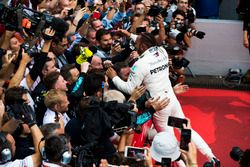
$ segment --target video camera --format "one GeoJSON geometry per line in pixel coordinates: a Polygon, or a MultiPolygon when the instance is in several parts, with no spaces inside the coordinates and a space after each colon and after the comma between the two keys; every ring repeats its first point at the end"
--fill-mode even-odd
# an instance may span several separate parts
{"type": "Polygon", "coordinates": [[[75,166],[78,167],[92,167],[94,163],[97,166],[99,166],[100,161],[93,155],[92,150],[93,150],[96,143],[94,141],[93,143],[89,143],[82,146],[78,146],[72,149],[73,156],[74,154],[76,158],[77,156],[77,159],[75,161],[75,166]]]}
{"type": "Polygon", "coordinates": [[[63,20],[59,18],[56,18],[52,16],[47,13],[41,13],[31,9],[25,7],[20,4],[20,5],[14,8],[10,8],[5,6],[2,4],[0,4],[0,23],[3,23],[6,27],[7,29],[19,31],[21,33],[23,33],[22,30],[26,30],[24,31],[29,35],[34,36],[38,36],[41,32],[42,30],[51,26],[56,32],[57,33],[61,35],[64,35],[68,29],[69,25],[63,20]]]}
{"type": "Polygon", "coordinates": [[[136,130],[137,126],[136,121],[137,115],[135,112],[131,111],[134,107],[134,105],[128,102],[126,103],[119,103],[115,101],[109,101],[111,102],[106,102],[103,106],[104,111],[111,117],[111,123],[113,128],[117,133],[122,132],[126,129],[129,128],[136,130]]]}

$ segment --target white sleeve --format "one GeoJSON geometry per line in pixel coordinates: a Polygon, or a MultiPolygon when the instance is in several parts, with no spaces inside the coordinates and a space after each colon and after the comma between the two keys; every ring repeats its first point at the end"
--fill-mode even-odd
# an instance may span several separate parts
{"type": "Polygon", "coordinates": [[[29,157],[28,155],[25,159],[21,160],[16,160],[12,162],[9,162],[9,163],[2,165],[5,167],[33,167],[34,165],[34,163],[31,154],[29,157]]]}
{"type": "Polygon", "coordinates": [[[131,33],[130,37],[135,43],[136,41],[136,40],[138,36],[138,35],[131,33]]]}
{"type": "Polygon", "coordinates": [[[54,123],[55,121],[55,115],[53,115],[49,112],[46,111],[44,116],[43,119],[43,125],[50,123],[54,123]]]}
{"type": "Polygon", "coordinates": [[[131,70],[129,76],[128,81],[126,82],[122,80],[117,76],[112,79],[113,82],[118,89],[125,93],[130,94],[131,94],[136,86],[140,86],[144,78],[145,73],[144,75],[143,71],[137,63],[131,68],[131,70]]]}

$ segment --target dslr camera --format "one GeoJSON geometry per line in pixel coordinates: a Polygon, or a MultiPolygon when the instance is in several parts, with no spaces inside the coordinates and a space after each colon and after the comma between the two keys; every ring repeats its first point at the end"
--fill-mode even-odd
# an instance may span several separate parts
{"type": "Polygon", "coordinates": [[[167,9],[165,9],[159,6],[155,5],[151,6],[151,7],[148,12],[148,15],[154,17],[160,14],[161,14],[163,18],[167,17],[168,15],[167,9]]]}

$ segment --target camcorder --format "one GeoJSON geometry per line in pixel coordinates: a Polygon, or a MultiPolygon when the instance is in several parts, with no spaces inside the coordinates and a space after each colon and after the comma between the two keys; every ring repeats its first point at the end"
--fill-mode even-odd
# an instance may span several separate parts
{"type": "Polygon", "coordinates": [[[68,29],[69,25],[63,20],[59,18],[56,18],[52,16],[45,12],[43,13],[27,8],[22,5],[21,4],[14,8],[10,8],[5,6],[2,4],[0,4],[0,23],[3,23],[7,29],[12,30],[19,31],[22,35],[23,31],[21,30],[24,30],[28,35],[33,36],[39,36],[42,31],[46,28],[51,27],[55,30],[57,34],[64,35],[68,29]]]}
{"type": "Polygon", "coordinates": [[[182,27],[177,21],[175,25],[175,26],[178,31],[182,33],[183,33],[183,35],[188,32],[188,33],[192,33],[192,35],[200,39],[203,39],[206,34],[204,33],[206,32],[199,31],[195,29],[189,28],[190,27],[183,25],[182,27]]]}
{"type": "Polygon", "coordinates": [[[90,143],[89,143],[82,146],[79,146],[72,148],[72,152],[74,156],[75,155],[74,157],[77,157],[74,162],[76,167],[92,167],[94,165],[99,166],[100,162],[94,155],[92,151],[94,148],[96,143],[94,142],[90,143]]]}
{"type": "Polygon", "coordinates": [[[102,105],[104,111],[109,115],[111,119],[111,123],[113,128],[115,132],[120,133],[129,128],[133,129],[136,133],[137,127],[138,125],[136,124],[137,114],[131,110],[134,108],[134,104],[130,103],[131,102],[123,103],[119,103],[115,101],[109,101],[111,102],[107,102],[102,105]]]}

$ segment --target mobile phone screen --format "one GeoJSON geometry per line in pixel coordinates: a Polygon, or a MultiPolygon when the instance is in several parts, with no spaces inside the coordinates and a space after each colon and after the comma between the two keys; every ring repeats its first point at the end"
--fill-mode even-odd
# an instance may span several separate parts
{"type": "Polygon", "coordinates": [[[187,122],[188,123],[186,119],[179,118],[175,117],[169,116],[168,121],[168,126],[171,126],[176,127],[182,129],[183,129],[183,124],[186,124],[187,126],[187,122]]]}
{"type": "Polygon", "coordinates": [[[188,144],[190,143],[191,139],[191,130],[189,129],[183,129],[182,128],[181,133],[180,148],[184,150],[188,151],[188,144]]]}
{"type": "Polygon", "coordinates": [[[140,159],[144,159],[145,157],[146,150],[142,148],[133,147],[127,146],[125,150],[125,157],[129,158],[140,159]]]}

